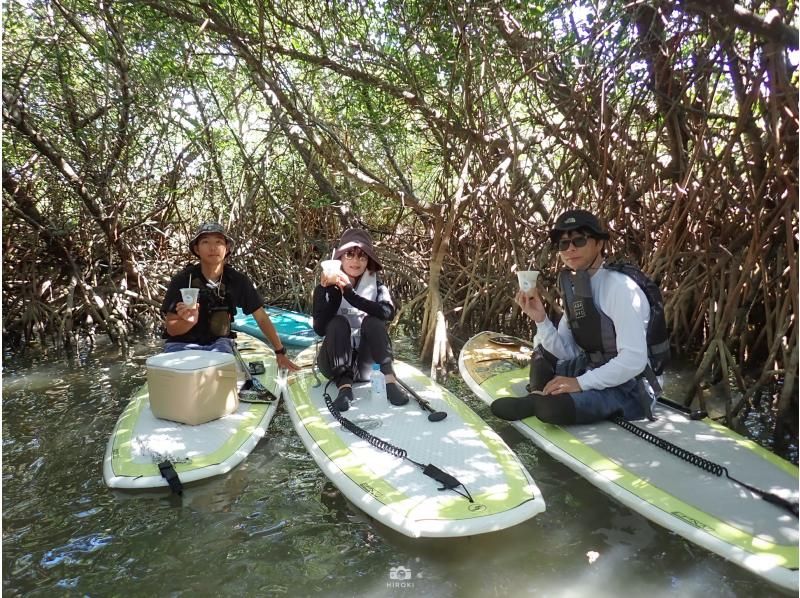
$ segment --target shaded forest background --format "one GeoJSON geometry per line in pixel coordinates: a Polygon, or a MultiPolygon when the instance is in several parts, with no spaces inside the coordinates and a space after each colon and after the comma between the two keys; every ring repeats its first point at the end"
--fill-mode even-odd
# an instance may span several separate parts
{"type": "Polygon", "coordinates": [[[798,39],[795,2],[750,0],[532,1],[157,1],[34,0],[3,3],[3,334],[6,345],[37,339],[69,348],[85,335],[104,334],[124,346],[130,334],[159,329],[159,304],[170,275],[189,259],[187,239],[200,220],[219,220],[240,240],[233,263],[250,274],[270,303],[307,311],[320,260],[328,256],[343,227],[364,226],[374,235],[400,309],[397,323],[417,339],[434,372],[446,369],[461,341],[485,328],[528,335],[531,326],[514,305],[515,269],[543,269],[544,288],[553,289],[556,259],[546,243],[548,227],[561,210],[578,205],[598,212],[610,223],[616,255],[631,259],[662,283],[674,352],[696,360],[697,372],[685,402],[691,401],[704,380],[719,383],[728,397],[727,422],[733,426],[753,408],[775,410],[775,442],[797,441],[798,39]]]}

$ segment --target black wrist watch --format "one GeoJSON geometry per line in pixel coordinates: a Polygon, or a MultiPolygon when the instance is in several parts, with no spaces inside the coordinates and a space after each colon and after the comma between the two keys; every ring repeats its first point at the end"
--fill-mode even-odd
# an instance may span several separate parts
{"type": "Polygon", "coordinates": [[[280,349],[276,349],[273,351],[277,354],[275,355],[285,355],[286,353],[287,352],[285,347],[281,347],[280,349]]]}

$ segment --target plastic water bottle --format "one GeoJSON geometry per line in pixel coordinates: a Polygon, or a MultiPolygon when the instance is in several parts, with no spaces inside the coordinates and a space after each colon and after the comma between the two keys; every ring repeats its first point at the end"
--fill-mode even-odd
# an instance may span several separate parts
{"type": "Polygon", "coordinates": [[[377,362],[372,365],[372,370],[370,375],[371,389],[371,395],[372,399],[378,399],[387,400],[387,396],[385,375],[380,370],[380,366],[377,362]]]}

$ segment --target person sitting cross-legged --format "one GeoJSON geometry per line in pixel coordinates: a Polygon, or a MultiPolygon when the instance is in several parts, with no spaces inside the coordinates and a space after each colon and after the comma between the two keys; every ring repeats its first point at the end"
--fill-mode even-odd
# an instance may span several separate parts
{"type": "Polygon", "coordinates": [[[603,267],[605,253],[610,236],[596,216],[585,210],[569,210],[560,215],[550,233],[551,242],[566,268],[558,277],[565,312],[557,327],[548,318],[538,288],[527,294],[521,291],[514,297],[524,313],[536,323],[535,347],[530,370],[530,393],[527,397],[498,399],[491,404],[491,411],[504,420],[519,420],[534,415],[544,422],[562,425],[591,423],[619,415],[628,420],[642,419],[647,415],[653,399],[652,390],[643,383],[642,375],[648,365],[647,331],[650,309],[647,298],[636,282],[626,274],[603,267]]]}

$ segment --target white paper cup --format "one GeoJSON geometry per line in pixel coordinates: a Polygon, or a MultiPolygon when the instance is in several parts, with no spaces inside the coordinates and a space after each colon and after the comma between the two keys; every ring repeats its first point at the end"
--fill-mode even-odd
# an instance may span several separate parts
{"type": "Polygon", "coordinates": [[[330,260],[324,260],[320,262],[321,267],[323,272],[328,275],[332,275],[337,273],[341,271],[341,261],[332,259],[330,260]]]}
{"type": "Polygon", "coordinates": [[[535,288],[539,272],[540,271],[518,271],[517,274],[520,290],[529,296],[535,288]]]}
{"type": "Polygon", "coordinates": [[[196,304],[198,297],[199,292],[200,288],[182,288],[181,291],[183,303],[188,307],[192,307],[196,304]]]}

